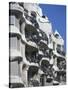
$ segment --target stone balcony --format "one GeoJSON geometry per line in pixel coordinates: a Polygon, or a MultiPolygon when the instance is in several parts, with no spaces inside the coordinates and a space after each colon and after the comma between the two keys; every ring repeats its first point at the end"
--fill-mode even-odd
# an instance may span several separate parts
{"type": "Polygon", "coordinates": [[[40,64],[43,69],[44,69],[44,68],[49,66],[49,58],[44,57],[40,60],[40,64]]]}
{"type": "Polygon", "coordinates": [[[44,55],[43,51],[39,50],[38,54],[42,56],[44,56],[44,55]]]}
{"type": "Polygon", "coordinates": [[[38,44],[40,47],[48,48],[48,38],[46,34],[45,33],[44,31],[43,33],[40,29],[38,36],[39,39],[38,44]]]}
{"type": "Polygon", "coordinates": [[[38,16],[37,19],[38,25],[39,23],[39,28],[46,33],[49,34],[52,32],[52,27],[51,23],[46,16],[45,18],[44,18],[40,16],[38,16]]]}
{"type": "Polygon", "coordinates": [[[27,61],[30,61],[28,62],[38,64],[38,59],[36,58],[31,57],[27,56],[26,56],[27,61]]]}
{"type": "Polygon", "coordinates": [[[37,29],[39,28],[39,26],[37,22],[36,18],[33,17],[28,15],[28,13],[24,13],[23,17],[24,17],[26,24],[30,25],[37,29]]]}
{"type": "Polygon", "coordinates": [[[15,49],[10,49],[9,53],[11,53],[9,55],[10,61],[22,61],[22,57],[21,52],[15,49]]]}
{"type": "Polygon", "coordinates": [[[17,16],[17,18],[21,18],[24,10],[18,3],[10,3],[10,7],[9,5],[10,9],[9,7],[10,13],[11,14],[17,16]]]}
{"type": "Polygon", "coordinates": [[[60,50],[61,49],[56,48],[58,49],[56,49],[58,54],[65,56],[65,52],[60,50]]]}
{"type": "Polygon", "coordinates": [[[26,43],[27,45],[38,49],[38,44],[37,46],[38,40],[36,35],[35,34],[36,37],[33,36],[35,35],[28,35],[30,36],[25,36],[27,42],[26,43]]]}
{"type": "Polygon", "coordinates": [[[10,78],[10,84],[9,82],[10,88],[11,88],[24,87],[24,84],[21,78],[22,77],[16,76],[11,75],[9,78],[10,78]]]}
{"type": "Polygon", "coordinates": [[[53,43],[49,43],[48,46],[49,49],[53,50],[53,43]]]}
{"type": "Polygon", "coordinates": [[[19,36],[17,37],[21,38],[21,34],[19,30],[16,26],[12,25],[10,25],[9,28],[10,29],[9,32],[10,36],[19,36]]]}
{"type": "Polygon", "coordinates": [[[54,56],[55,55],[62,60],[66,59],[66,57],[60,54],[56,51],[53,51],[54,56]]]}
{"type": "Polygon", "coordinates": [[[9,32],[9,36],[11,37],[15,36],[19,38],[24,42],[27,43],[27,41],[24,34],[22,34],[18,28],[14,25],[10,25],[9,28],[10,29],[9,32]]]}
{"type": "Polygon", "coordinates": [[[35,49],[32,50],[37,49],[38,49],[38,47],[36,43],[30,40],[25,43],[30,47],[35,49]]]}
{"type": "Polygon", "coordinates": [[[47,49],[48,47],[48,43],[47,45],[48,41],[46,40],[40,39],[39,43],[38,44],[42,49],[43,47],[47,49]]]}

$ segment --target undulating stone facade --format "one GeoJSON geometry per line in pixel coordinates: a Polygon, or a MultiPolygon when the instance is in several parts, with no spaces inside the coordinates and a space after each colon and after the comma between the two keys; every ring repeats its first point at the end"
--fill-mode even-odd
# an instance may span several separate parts
{"type": "Polygon", "coordinates": [[[43,15],[42,10],[39,6],[39,4],[30,3],[14,2],[10,2],[9,5],[9,54],[10,52],[9,57],[10,70],[9,75],[9,87],[30,87],[41,86],[58,85],[66,84],[66,59],[64,49],[64,41],[60,34],[57,31],[53,32],[52,27],[52,25],[48,18],[48,17],[43,15]]]}

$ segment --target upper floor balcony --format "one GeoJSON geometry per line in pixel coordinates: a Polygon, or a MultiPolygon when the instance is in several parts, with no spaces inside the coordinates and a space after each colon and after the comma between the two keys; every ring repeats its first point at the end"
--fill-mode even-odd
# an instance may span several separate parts
{"type": "Polygon", "coordinates": [[[27,56],[26,57],[27,61],[30,61],[28,62],[38,64],[38,59],[33,57],[27,56]]]}
{"type": "Polygon", "coordinates": [[[38,53],[38,55],[44,56],[44,54],[42,50],[39,50],[38,53]]]}
{"type": "Polygon", "coordinates": [[[42,16],[37,16],[37,21],[39,25],[39,29],[40,29],[47,34],[51,34],[52,32],[52,26],[50,22],[47,17],[48,16],[40,17],[42,16]]]}
{"type": "Polygon", "coordinates": [[[65,71],[66,69],[66,60],[64,59],[65,60],[61,60],[59,57],[57,60],[57,65],[60,71],[65,71]]]}
{"type": "Polygon", "coordinates": [[[49,58],[49,52],[46,51],[48,50],[44,50],[43,53],[43,55],[40,62],[42,62],[43,61],[47,63],[48,62],[49,64],[49,60],[50,56],[49,58]]]}
{"type": "Polygon", "coordinates": [[[40,62],[42,58],[46,58],[50,59],[50,55],[48,51],[47,53],[47,48],[46,50],[43,48],[39,50],[38,53],[38,58],[40,62]]]}
{"type": "Polygon", "coordinates": [[[31,25],[28,23],[26,23],[25,28],[25,33],[28,32],[26,33],[31,33],[38,34],[38,32],[36,28],[32,25],[31,25]]]}
{"type": "Polygon", "coordinates": [[[65,52],[60,50],[61,49],[56,48],[58,49],[56,49],[58,54],[65,56],[65,52]]]}
{"type": "Polygon", "coordinates": [[[30,41],[35,42],[37,45],[38,41],[38,36],[36,34],[32,33],[30,34],[29,32],[25,32],[25,36],[27,41],[29,42],[30,41]]]}
{"type": "Polygon", "coordinates": [[[9,10],[10,15],[14,15],[18,18],[22,17],[23,11],[24,11],[23,7],[21,7],[18,3],[12,2],[9,4],[9,8],[10,12],[9,10]]]}
{"type": "Polygon", "coordinates": [[[59,73],[58,71],[59,75],[64,75],[65,77],[66,73],[66,61],[64,59],[62,62],[60,58],[58,58],[57,65],[59,69],[59,73]]]}
{"type": "Polygon", "coordinates": [[[47,35],[43,32],[39,32],[39,44],[38,42],[39,46],[46,48],[48,47],[48,39],[47,35]]]}
{"type": "Polygon", "coordinates": [[[9,28],[9,36],[12,37],[17,37],[23,41],[23,42],[27,43],[26,39],[24,34],[20,34],[22,33],[18,30],[20,29],[14,25],[11,25],[10,23],[9,28]]]}
{"type": "Polygon", "coordinates": [[[16,76],[14,75],[13,77],[13,75],[9,77],[10,81],[9,85],[11,85],[8,87],[13,88],[18,88],[16,87],[20,88],[18,87],[24,87],[24,83],[21,78],[22,77],[16,76]]]}
{"type": "Polygon", "coordinates": [[[52,41],[56,44],[61,46],[64,45],[64,41],[62,37],[59,35],[58,36],[56,33],[51,35],[52,37],[52,41]]]}
{"type": "Polygon", "coordinates": [[[37,78],[36,75],[38,72],[39,67],[35,65],[30,65],[28,69],[28,82],[30,82],[30,80],[38,80],[38,76],[37,78]]]}
{"type": "Polygon", "coordinates": [[[53,50],[53,43],[52,42],[48,44],[48,48],[52,50],[53,50]]]}
{"type": "Polygon", "coordinates": [[[41,68],[44,73],[47,73],[47,69],[49,66],[49,58],[46,57],[42,57],[41,61],[40,59],[40,64],[41,68]]]}
{"type": "Polygon", "coordinates": [[[36,38],[36,37],[28,35],[27,37],[25,34],[25,36],[27,43],[26,44],[30,46],[38,49],[36,38]]]}
{"type": "Polygon", "coordinates": [[[10,61],[22,61],[22,56],[21,52],[16,49],[10,49],[9,52],[9,57],[10,61]]]}
{"type": "Polygon", "coordinates": [[[35,12],[32,12],[31,15],[28,15],[28,10],[26,13],[24,10],[24,15],[23,16],[25,19],[26,23],[32,26],[37,29],[39,28],[39,26],[36,19],[35,12]]]}
{"type": "Polygon", "coordinates": [[[27,41],[26,44],[32,48],[37,49],[38,49],[38,47],[36,43],[31,41],[27,41]]]}
{"type": "Polygon", "coordinates": [[[25,37],[27,41],[27,44],[34,47],[38,48],[37,44],[38,42],[38,32],[36,31],[34,30],[36,29],[32,30],[32,28],[30,26],[26,25],[25,30],[25,37]]]}
{"type": "Polygon", "coordinates": [[[54,56],[55,55],[62,60],[66,59],[66,57],[65,56],[60,54],[56,51],[53,51],[54,56]]]}
{"type": "Polygon", "coordinates": [[[9,25],[9,30],[10,28],[9,33],[9,35],[12,36],[16,36],[20,38],[21,38],[21,34],[19,30],[19,28],[18,28],[14,25],[9,25]]]}
{"type": "Polygon", "coordinates": [[[25,50],[25,54],[27,61],[29,61],[31,63],[36,63],[34,64],[38,63],[39,59],[38,61],[38,49],[34,47],[32,47],[28,45],[27,44],[25,50]]]}
{"type": "MultiPolygon", "coordinates": [[[[9,36],[9,54],[10,58],[9,56],[10,60],[11,61],[15,61],[13,60],[21,61],[22,60],[21,47],[21,39],[22,38],[18,37],[14,32],[10,38],[9,36]]],[[[10,33],[10,35],[11,35],[11,34],[10,33]]]]}
{"type": "Polygon", "coordinates": [[[42,46],[47,47],[47,41],[42,39],[40,41],[40,46],[42,47],[44,47],[42,46]]]}

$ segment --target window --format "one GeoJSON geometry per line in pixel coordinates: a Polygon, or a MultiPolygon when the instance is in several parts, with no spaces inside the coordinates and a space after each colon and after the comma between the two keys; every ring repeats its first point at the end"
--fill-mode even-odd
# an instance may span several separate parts
{"type": "Polygon", "coordinates": [[[20,41],[21,41],[18,37],[17,39],[17,50],[20,51],[20,41]]]}
{"type": "Polygon", "coordinates": [[[9,24],[11,25],[15,25],[15,16],[9,16],[9,24]]]}
{"type": "Polygon", "coordinates": [[[25,23],[21,23],[20,26],[20,32],[23,34],[25,34],[25,29],[24,31],[25,27],[25,23]]]}
{"type": "Polygon", "coordinates": [[[64,45],[61,46],[61,51],[65,50],[64,49],[64,45]]]}
{"type": "Polygon", "coordinates": [[[53,42],[53,48],[55,51],[55,42],[53,42]]]}
{"type": "Polygon", "coordinates": [[[46,36],[45,32],[41,32],[42,36],[42,39],[48,41],[47,34],[46,36]]]}
{"type": "Polygon", "coordinates": [[[42,17],[43,18],[45,18],[44,14],[42,17]]]}
{"type": "Polygon", "coordinates": [[[15,49],[20,50],[20,39],[16,37],[11,37],[10,40],[10,47],[11,49],[15,49]]]}
{"type": "Polygon", "coordinates": [[[52,34],[49,35],[50,43],[52,42],[51,35],[52,34]]]}
{"type": "Polygon", "coordinates": [[[58,50],[61,50],[61,45],[58,44],[57,47],[58,50]]]}
{"type": "Polygon", "coordinates": [[[17,27],[18,28],[20,28],[19,23],[19,21],[15,16],[11,15],[13,16],[9,16],[9,25],[13,25],[17,27]]]}
{"type": "Polygon", "coordinates": [[[19,5],[24,8],[24,3],[20,3],[19,1],[19,5]]]}
{"type": "Polygon", "coordinates": [[[59,35],[57,34],[54,35],[56,36],[54,37],[59,38],[59,35]]]}
{"type": "Polygon", "coordinates": [[[10,48],[15,49],[17,48],[17,38],[15,37],[11,37],[10,40],[10,48]]]}
{"type": "Polygon", "coordinates": [[[13,62],[11,63],[10,61],[10,71],[11,75],[15,75],[15,76],[19,74],[18,67],[19,69],[18,64],[18,62],[16,61],[17,62],[13,62]]]}
{"type": "Polygon", "coordinates": [[[28,13],[24,12],[24,15],[27,20],[28,18],[28,13]]]}
{"type": "Polygon", "coordinates": [[[28,12],[28,10],[24,8],[24,10],[27,14],[28,12]]]}
{"type": "Polygon", "coordinates": [[[32,17],[36,18],[36,13],[32,11],[31,14],[32,17]]]}

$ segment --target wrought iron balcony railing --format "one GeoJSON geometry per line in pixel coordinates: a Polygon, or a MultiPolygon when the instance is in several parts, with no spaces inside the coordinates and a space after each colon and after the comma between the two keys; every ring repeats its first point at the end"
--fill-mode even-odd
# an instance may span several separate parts
{"type": "Polygon", "coordinates": [[[65,52],[60,50],[60,49],[57,48],[56,50],[58,51],[56,52],[62,55],[65,56],[65,52]]]}
{"type": "Polygon", "coordinates": [[[38,43],[39,39],[38,39],[37,35],[26,35],[26,39],[27,41],[31,41],[37,43],[38,43]]]}
{"type": "Polygon", "coordinates": [[[27,60],[31,63],[38,63],[40,61],[36,58],[34,58],[32,57],[26,56],[27,60]]]}
{"type": "Polygon", "coordinates": [[[45,45],[43,44],[47,45],[48,43],[48,38],[46,34],[44,32],[40,31],[39,34],[38,38],[39,36],[39,44],[42,44],[45,45]]]}
{"type": "Polygon", "coordinates": [[[36,20],[36,18],[30,16],[26,13],[24,13],[25,18],[32,23],[32,24],[35,28],[39,28],[39,26],[36,20]]]}

